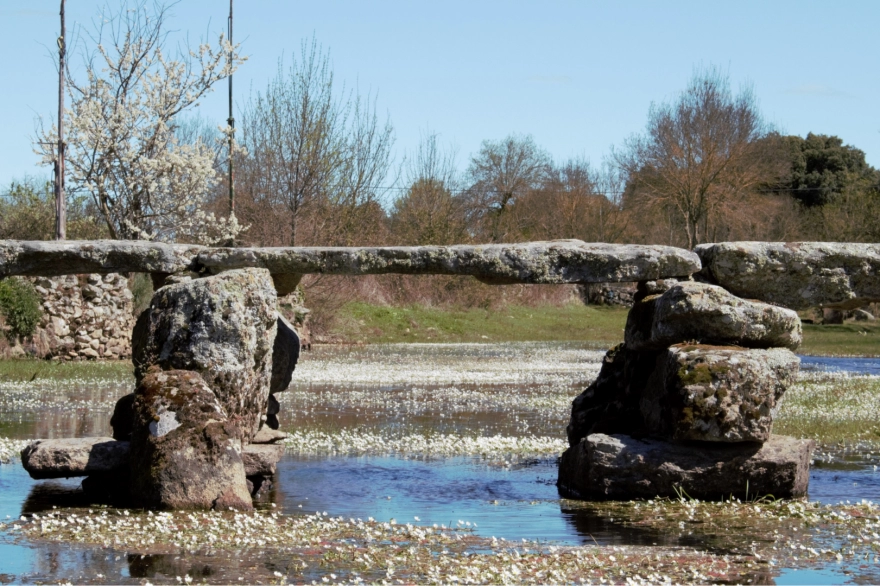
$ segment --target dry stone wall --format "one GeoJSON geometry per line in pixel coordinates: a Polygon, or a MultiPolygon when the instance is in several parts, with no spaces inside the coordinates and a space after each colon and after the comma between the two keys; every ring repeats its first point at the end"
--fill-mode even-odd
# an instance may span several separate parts
{"type": "Polygon", "coordinates": [[[43,315],[33,338],[35,352],[38,357],[70,360],[81,359],[122,359],[131,357],[130,338],[135,319],[132,314],[133,296],[128,285],[128,278],[118,273],[111,273],[106,275],[96,274],[32,278],[36,291],[41,295],[43,315]]]}

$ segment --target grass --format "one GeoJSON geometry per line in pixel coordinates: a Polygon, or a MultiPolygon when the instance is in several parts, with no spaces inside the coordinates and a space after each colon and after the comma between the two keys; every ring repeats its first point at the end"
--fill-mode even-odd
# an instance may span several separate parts
{"type": "MultiPolygon", "coordinates": [[[[553,341],[577,341],[588,342],[597,348],[608,348],[622,341],[628,309],[621,307],[588,306],[577,303],[531,307],[513,305],[495,311],[476,308],[468,309],[454,309],[418,306],[394,307],[352,301],[341,309],[333,334],[346,341],[356,343],[413,343],[424,342],[447,343],[478,342],[553,341]]],[[[825,325],[807,324],[803,325],[804,341],[798,352],[803,354],[833,356],[880,356],[880,325],[853,322],[840,325],[825,325]]]]}
{"type": "Polygon", "coordinates": [[[818,440],[824,444],[862,440],[876,442],[880,439],[880,421],[876,418],[880,407],[880,378],[871,376],[851,376],[844,373],[803,373],[797,382],[786,391],[778,416],[774,420],[774,433],[818,440]]]}
{"type": "Polygon", "coordinates": [[[0,360],[0,383],[9,382],[26,382],[38,380],[68,381],[77,379],[82,381],[116,379],[131,377],[133,382],[133,367],[131,361],[77,361],[65,362],[30,359],[14,359],[10,360],[0,360]]]}
{"type": "Polygon", "coordinates": [[[610,347],[622,341],[627,312],[626,308],[593,307],[576,303],[554,306],[531,307],[512,305],[494,311],[477,308],[465,309],[452,309],[420,306],[398,307],[381,306],[358,302],[345,305],[338,316],[337,327],[333,333],[348,341],[372,343],[415,343],[422,342],[445,343],[537,341],[583,341],[592,343],[601,348],[610,347]]]}
{"type": "Polygon", "coordinates": [[[876,325],[862,322],[850,322],[838,325],[803,324],[804,340],[799,352],[803,354],[833,356],[880,356],[880,325],[876,325]]]}

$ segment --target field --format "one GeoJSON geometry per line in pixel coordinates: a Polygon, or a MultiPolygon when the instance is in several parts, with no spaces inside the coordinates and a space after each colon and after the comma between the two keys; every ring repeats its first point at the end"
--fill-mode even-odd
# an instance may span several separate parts
{"type": "MultiPolygon", "coordinates": [[[[578,303],[529,307],[512,305],[496,311],[481,309],[449,309],[419,306],[401,307],[382,306],[356,302],[344,306],[338,315],[334,335],[350,343],[441,343],[547,341],[572,341],[585,342],[598,349],[610,347],[622,341],[628,309],[619,307],[588,306],[578,303]]],[[[840,325],[804,324],[804,341],[798,353],[812,355],[837,356],[880,356],[880,326],[862,322],[853,322],[840,325]]]]}

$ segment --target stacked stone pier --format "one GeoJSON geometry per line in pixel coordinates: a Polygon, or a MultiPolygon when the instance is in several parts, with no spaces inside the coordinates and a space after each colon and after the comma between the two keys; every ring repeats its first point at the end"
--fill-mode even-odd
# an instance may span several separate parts
{"type": "Polygon", "coordinates": [[[607,352],[598,379],[574,400],[567,432],[570,446],[561,459],[558,484],[563,494],[579,498],[620,499],[686,495],[703,499],[765,495],[788,497],[806,495],[812,442],[771,435],[773,418],[788,386],[796,380],[800,360],[792,353],[801,342],[801,324],[796,312],[759,302],[740,299],[720,287],[700,282],[670,280],[640,283],[636,301],[628,316],[624,343],[607,352]]]}
{"type": "Polygon", "coordinates": [[[137,319],[132,341],[136,390],[118,401],[111,420],[113,437],[35,441],[22,452],[22,463],[34,478],[85,476],[84,489],[119,502],[154,509],[253,509],[253,499],[266,494],[284,448],[278,442],[287,436],[277,431],[279,405],[273,394],[287,389],[299,355],[299,338],[291,326],[276,313],[276,292],[268,270],[262,269],[238,269],[203,278],[175,277],[155,292],[149,308],[137,319]]]}

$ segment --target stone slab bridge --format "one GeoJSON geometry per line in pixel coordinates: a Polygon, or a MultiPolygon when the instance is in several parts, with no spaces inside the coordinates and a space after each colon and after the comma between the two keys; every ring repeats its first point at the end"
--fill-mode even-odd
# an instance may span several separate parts
{"type": "Polygon", "coordinates": [[[265,268],[271,273],[278,294],[290,293],[304,274],[365,275],[375,274],[446,275],[469,275],[491,284],[559,284],[651,281],[692,276],[719,285],[740,297],[756,299],[798,310],[816,306],[849,309],[880,300],[880,244],[802,242],[794,243],[734,242],[700,245],[693,251],[667,246],[595,243],[570,240],[506,244],[400,247],[306,247],[220,248],[138,241],[6,241],[0,241],[0,276],[57,276],[67,274],[130,272],[150,273],[157,287],[170,275],[184,273],[208,275],[239,268],[265,268]]]}
{"type": "Polygon", "coordinates": [[[772,435],[772,422],[785,390],[797,379],[801,323],[794,310],[818,306],[849,309],[880,300],[880,244],[731,242],[701,245],[693,251],[663,246],[610,244],[563,240],[512,244],[405,247],[220,248],[127,241],[0,241],[0,277],[123,272],[151,273],[156,290],[149,308],[139,317],[131,338],[137,388],[117,403],[111,422],[114,437],[71,440],[37,440],[22,451],[22,463],[33,477],[86,476],[83,488],[147,508],[248,508],[272,479],[287,434],[278,431],[280,404],[274,395],[287,389],[299,354],[299,340],[291,325],[276,313],[276,295],[292,292],[303,275],[434,274],[472,276],[491,284],[639,283],[622,342],[606,354],[598,378],[574,400],[566,433],[570,445],[560,460],[558,487],[563,496],[588,499],[623,499],[686,494],[703,499],[773,495],[777,498],[806,495],[813,441],[772,435]]]}

